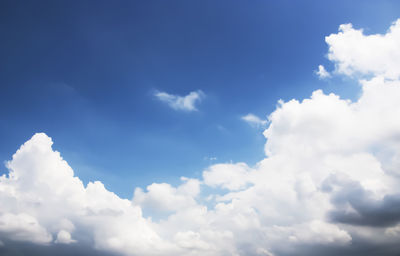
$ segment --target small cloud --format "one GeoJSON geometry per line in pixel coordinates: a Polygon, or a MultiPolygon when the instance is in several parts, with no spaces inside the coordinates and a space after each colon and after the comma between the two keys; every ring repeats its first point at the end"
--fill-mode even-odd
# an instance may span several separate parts
{"type": "Polygon", "coordinates": [[[331,76],[331,74],[327,71],[323,65],[319,65],[318,67],[318,71],[315,71],[317,75],[318,75],[320,79],[324,79],[332,77],[331,76]]]}
{"type": "Polygon", "coordinates": [[[208,156],[204,157],[204,160],[207,161],[216,161],[217,159],[217,157],[211,157],[208,156]]]}
{"type": "Polygon", "coordinates": [[[172,108],[176,110],[189,111],[197,111],[196,104],[196,103],[201,101],[205,96],[205,94],[200,90],[196,90],[198,91],[193,91],[188,94],[189,95],[183,96],[175,95],[164,92],[162,92],[156,91],[154,95],[161,101],[166,103],[172,108]]]}
{"type": "Polygon", "coordinates": [[[265,126],[267,124],[267,120],[260,119],[259,117],[253,114],[250,113],[246,115],[241,117],[241,119],[245,121],[251,125],[254,126],[265,126]]]}
{"type": "Polygon", "coordinates": [[[57,240],[56,238],[55,243],[68,244],[75,243],[76,241],[71,238],[71,234],[68,231],[64,230],[60,230],[57,235],[57,240]]]}

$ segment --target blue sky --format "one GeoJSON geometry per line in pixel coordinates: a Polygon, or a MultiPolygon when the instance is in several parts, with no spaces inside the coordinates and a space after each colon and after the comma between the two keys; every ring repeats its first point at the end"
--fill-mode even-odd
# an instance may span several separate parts
{"type": "Polygon", "coordinates": [[[302,99],[310,96],[313,90],[321,88],[326,92],[337,92],[341,97],[354,99],[359,93],[359,85],[351,79],[338,77],[325,81],[319,80],[314,72],[321,63],[330,71],[334,66],[324,57],[328,49],[323,37],[336,32],[339,24],[351,22],[356,28],[363,27],[366,33],[384,32],[397,17],[400,3],[393,1],[349,1],[95,1],[1,1],[0,6],[0,32],[2,36],[0,51],[0,160],[8,161],[19,146],[37,132],[44,132],[55,140],[54,148],[58,150],[84,182],[102,180],[106,187],[125,198],[131,198],[134,187],[160,182],[179,183],[179,176],[199,177],[204,168],[214,162],[245,162],[252,165],[264,157],[265,139],[260,128],[252,127],[240,119],[249,112],[264,118],[275,109],[278,100],[302,99]],[[154,97],[154,90],[184,96],[195,90],[202,90],[206,97],[197,105],[198,111],[176,111],[154,97]]]}
{"type": "Polygon", "coordinates": [[[180,255],[203,256],[326,256],[333,255],[398,256],[400,243],[400,1],[268,1],[163,0],[129,1],[0,1],[0,159],[4,164],[0,169],[0,255],[36,255],[173,256],[180,255]]]}

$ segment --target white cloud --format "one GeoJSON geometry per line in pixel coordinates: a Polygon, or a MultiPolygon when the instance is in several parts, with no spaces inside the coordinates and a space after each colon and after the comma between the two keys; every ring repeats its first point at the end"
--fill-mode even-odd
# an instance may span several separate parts
{"type": "Polygon", "coordinates": [[[25,213],[20,213],[16,214],[5,212],[0,215],[0,233],[5,233],[9,239],[17,241],[26,241],[41,244],[45,244],[49,243],[52,239],[51,235],[47,231],[46,229],[39,224],[36,218],[32,216],[25,213]]]}
{"type": "Polygon", "coordinates": [[[243,120],[251,125],[258,126],[265,126],[267,124],[267,120],[263,120],[261,119],[257,116],[251,113],[250,113],[246,115],[241,117],[242,121],[243,120]]]}
{"type": "Polygon", "coordinates": [[[166,103],[172,108],[176,110],[191,111],[195,111],[197,110],[196,105],[196,103],[201,101],[205,96],[205,94],[200,90],[196,90],[198,91],[193,91],[188,94],[189,95],[183,96],[175,95],[164,92],[159,92],[157,91],[154,95],[161,101],[166,103]]]}
{"type": "Polygon", "coordinates": [[[74,240],[71,238],[71,234],[68,231],[64,230],[60,230],[57,235],[55,242],[56,243],[68,244],[76,242],[76,240],[74,240]]]}
{"type": "Polygon", "coordinates": [[[147,187],[147,192],[144,192],[141,188],[136,188],[134,195],[133,202],[138,205],[144,206],[153,211],[164,212],[175,211],[195,205],[196,203],[194,198],[196,197],[200,190],[199,186],[200,184],[198,180],[194,179],[183,179],[184,183],[177,188],[173,187],[169,184],[165,183],[153,183],[147,187]]]}
{"type": "Polygon", "coordinates": [[[60,243],[70,243],[83,236],[76,235],[74,227],[82,231],[94,241],[94,246],[99,249],[128,253],[133,252],[144,254],[151,250],[168,251],[163,241],[159,236],[150,226],[150,222],[143,217],[140,207],[132,205],[131,201],[124,199],[105,189],[101,182],[91,182],[85,187],[79,178],[73,176],[73,171],[57,151],[53,151],[51,147],[52,143],[51,139],[41,132],[35,135],[17,151],[7,165],[10,170],[9,177],[4,175],[0,177],[0,233],[0,237],[18,241],[29,241],[35,243],[49,243],[53,241],[60,243]]]}
{"type": "Polygon", "coordinates": [[[323,79],[331,77],[330,73],[327,71],[323,65],[319,65],[318,67],[318,71],[316,71],[316,74],[320,77],[318,78],[323,79]]]}
{"type": "Polygon", "coordinates": [[[94,248],[126,255],[203,255],[207,256],[236,255],[325,255],[324,250],[330,251],[326,255],[352,254],[364,255],[358,251],[365,245],[394,250],[400,241],[400,180],[400,81],[384,79],[392,73],[391,67],[386,70],[371,70],[373,78],[360,81],[362,93],[357,101],[345,100],[334,94],[325,94],[320,90],[314,91],[309,99],[282,101],[268,119],[270,123],[264,134],[267,140],[265,147],[266,157],[253,166],[242,163],[220,164],[212,165],[205,170],[201,179],[182,178],[181,185],[175,187],[166,183],[153,183],[144,190],[140,188],[136,189],[132,200],[126,200],[107,190],[100,181],[91,182],[85,187],[70,167],[52,147],[52,140],[44,134],[36,134],[19,149],[7,164],[9,175],[0,176],[0,241],[23,241],[44,244],[92,241],[94,248]],[[142,211],[165,214],[157,221],[143,215],[142,211]],[[315,246],[323,249],[309,250],[315,246]]]}
{"type": "Polygon", "coordinates": [[[325,40],[329,46],[328,58],[332,61],[336,63],[337,72],[347,75],[361,74],[362,75],[381,76],[392,79],[398,79],[400,74],[400,19],[393,23],[386,34],[379,34],[365,35],[362,29],[354,29],[352,24],[344,24],[339,26],[339,33],[327,36],[325,40]]]}
{"type": "Polygon", "coordinates": [[[204,183],[209,186],[214,187],[218,186],[224,188],[231,190],[237,190],[245,187],[248,182],[248,173],[251,169],[244,163],[240,163],[236,164],[218,164],[210,166],[209,169],[205,170],[203,174],[204,183]]]}

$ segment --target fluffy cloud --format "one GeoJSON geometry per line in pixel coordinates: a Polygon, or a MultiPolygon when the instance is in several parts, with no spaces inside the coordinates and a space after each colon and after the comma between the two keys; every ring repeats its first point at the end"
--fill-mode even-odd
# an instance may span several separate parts
{"type": "Polygon", "coordinates": [[[189,93],[188,95],[184,96],[175,95],[164,92],[159,92],[157,91],[154,95],[161,101],[166,103],[172,108],[176,110],[191,111],[195,111],[197,110],[196,105],[196,103],[201,101],[205,96],[205,94],[200,90],[196,91],[194,91],[189,93]]]}
{"type": "Polygon", "coordinates": [[[337,67],[337,71],[346,75],[360,74],[364,75],[381,76],[392,79],[398,79],[400,74],[400,20],[396,20],[389,29],[386,34],[381,34],[365,35],[362,29],[354,29],[351,24],[344,24],[339,26],[339,33],[330,35],[326,37],[326,41],[329,46],[328,58],[336,63],[337,67]]]}
{"type": "Polygon", "coordinates": [[[73,171],[57,152],[51,149],[52,142],[50,138],[41,132],[35,135],[18,150],[7,164],[10,171],[8,176],[0,176],[0,201],[2,206],[0,210],[0,236],[15,241],[29,241],[35,243],[71,243],[77,241],[84,236],[89,236],[94,242],[94,247],[105,250],[144,253],[150,249],[154,251],[165,250],[165,244],[156,232],[150,227],[151,223],[143,217],[140,207],[135,206],[128,200],[120,198],[113,193],[106,190],[101,182],[90,183],[85,187],[77,177],[73,176],[73,171]]]}
{"type": "Polygon", "coordinates": [[[37,243],[47,243],[51,241],[51,235],[38,223],[37,219],[30,215],[24,213],[16,214],[9,213],[5,212],[0,217],[0,233],[8,234],[8,238],[17,241],[27,241],[37,243]]]}
{"type": "Polygon", "coordinates": [[[71,239],[71,235],[68,231],[64,230],[60,230],[57,235],[57,240],[56,238],[55,243],[59,243],[68,244],[76,242],[76,240],[71,239]]]}
{"type": "Polygon", "coordinates": [[[251,169],[244,163],[239,163],[235,164],[218,164],[211,166],[203,172],[203,178],[205,184],[211,187],[220,187],[225,188],[231,190],[237,190],[245,187],[248,182],[249,182],[248,178],[248,174],[251,169]]]}
{"type": "Polygon", "coordinates": [[[170,212],[180,210],[185,208],[190,207],[196,204],[195,198],[200,191],[200,183],[197,179],[192,179],[182,178],[183,184],[176,188],[166,183],[153,183],[147,187],[147,192],[145,192],[140,188],[136,188],[134,194],[133,203],[144,206],[149,209],[153,211],[164,212],[170,212]]]}
{"type": "Polygon", "coordinates": [[[330,73],[327,71],[323,65],[319,65],[318,67],[318,71],[317,69],[316,74],[320,77],[318,78],[323,79],[331,77],[330,73]]]}
{"type": "MultiPolygon", "coordinates": [[[[392,66],[387,65],[376,67],[374,63],[364,64],[377,58],[379,64],[386,55],[382,53],[362,53],[372,39],[389,45],[395,36],[399,22],[396,22],[386,35],[363,35],[361,31],[352,29],[350,25],[341,26],[341,32],[327,37],[331,60],[335,62],[339,73],[361,75],[361,95],[357,101],[345,100],[334,94],[326,94],[320,90],[314,91],[310,98],[279,103],[277,109],[268,116],[269,125],[264,134],[267,140],[265,147],[266,157],[253,166],[242,163],[222,163],[210,166],[204,171],[201,179],[182,178],[181,185],[175,187],[166,183],[153,183],[145,189],[136,188],[132,200],[123,199],[108,190],[98,181],[84,185],[58,153],[52,149],[52,141],[46,134],[36,134],[19,149],[7,164],[9,173],[0,177],[0,239],[6,248],[14,243],[29,242],[40,245],[65,246],[69,248],[80,245],[89,246],[97,250],[124,255],[204,255],[208,256],[235,255],[397,255],[400,241],[400,100],[400,83],[392,66]],[[362,44],[359,55],[350,51],[349,59],[340,57],[342,47],[351,47],[350,38],[362,44]]],[[[384,48],[379,51],[394,50],[384,48]]]]}

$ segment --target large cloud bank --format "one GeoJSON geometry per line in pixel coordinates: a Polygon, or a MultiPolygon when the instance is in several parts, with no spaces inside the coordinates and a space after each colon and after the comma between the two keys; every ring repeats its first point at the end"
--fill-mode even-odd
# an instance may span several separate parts
{"type": "Polygon", "coordinates": [[[36,134],[19,149],[7,164],[9,173],[0,177],[0,249],[9,243],[26,242],[34,244],[56,246],[60,244],[90,246],[100,251],[128,255],[269,255],[395,255],[399,251],[400,237],[400,83],[400,19],[383,35],[366,35],[348,25],[341,25],[339,32],[326,38],[329,48],[329,57],[336,65],[336,73],[352,76],[360,80],[362,94],[356,102],[345,100],[334,94],[325,94],[320,90],[315,91],[309,99],[282,102],[269,117],[269,127],[263,132],[267,140],[265,147],[266,158],[253,167],[242,163],[213,165],[203,172],[203,179],[182,178],[182,184],[177,188],[165,183],[154,183],[144,189],[136,188],[132,200],[122,199],[108,190],[98,181],[84,185],[57,151],[52,150],[52,140],[43,133],[36,134]]]}

